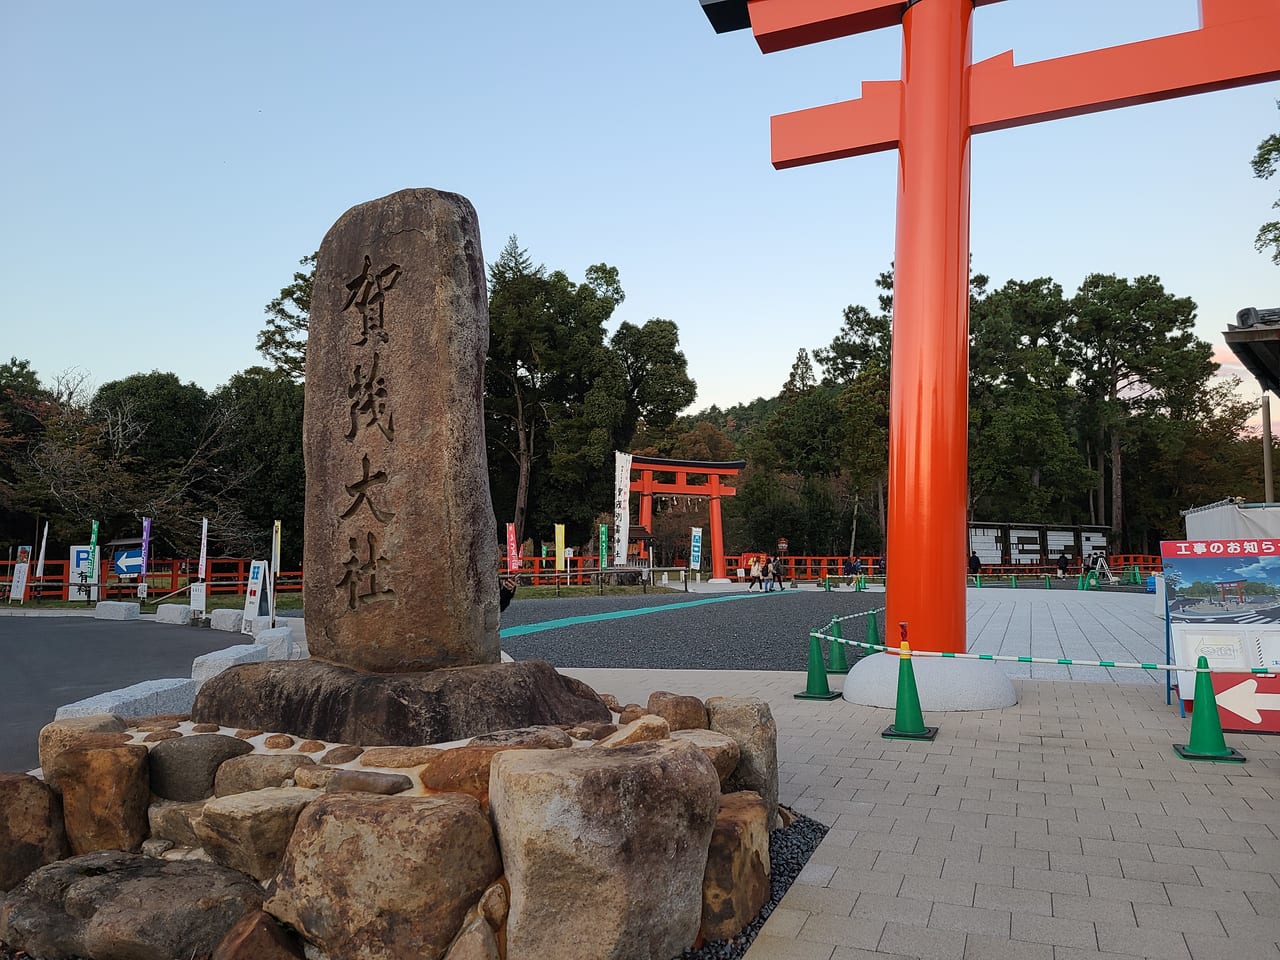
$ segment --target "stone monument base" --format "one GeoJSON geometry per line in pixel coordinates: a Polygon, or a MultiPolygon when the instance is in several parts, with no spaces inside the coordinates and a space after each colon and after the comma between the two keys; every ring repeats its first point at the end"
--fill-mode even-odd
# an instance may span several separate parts
{"type": "Polygon", "coordinates": [[[244,664],[232,667],[204,683],[191,710],[194,722],[258,730],[283,730],[317,740],[365,745],[418,745],[454,741],[494,731],[535,725],[611,721],[610,711],[590,687],[578,680],[559,674],[548,662],[530,661],[442,669],[423,673],[384,674],[370,673],[317,659],[244,664]]]}
{"type": "MultiPolygon", "coordinates": [[[[994,662],[913,656],[912,663],[922,710],[927,711],[966,711],[1004,708],[1018,703],[1016,691],[1007,675],[994,662]]],[[[892,709],[896,706],[899,660],[897,655],[878,653],[857,660],[844,681],[843,699],[851,703],[892,709]]]]}

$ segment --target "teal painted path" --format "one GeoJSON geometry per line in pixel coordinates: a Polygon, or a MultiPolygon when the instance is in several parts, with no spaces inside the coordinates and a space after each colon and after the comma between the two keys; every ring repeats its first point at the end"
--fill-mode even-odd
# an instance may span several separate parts
{"type": "MultiPolygon", "coordinates": [[[[520,636],[581,624],[619,619],[711,604],[751,599],[764,596],[764,593],[751,592],[654,606],[563,618],[505,628],[500,630],[500,638],[520,636]]],[[[772,591],[784,593],[788,591],[772,591]]]]}

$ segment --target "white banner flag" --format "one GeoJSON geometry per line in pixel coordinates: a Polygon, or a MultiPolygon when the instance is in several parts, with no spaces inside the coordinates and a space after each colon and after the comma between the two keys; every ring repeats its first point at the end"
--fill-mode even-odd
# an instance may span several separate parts
{"type": "Polygon", "coordinates": [[[35,575],[37,580],[43,579],[49,525],[49,521],[46,521],[39,552],[35,575]]]}
{"type": "Polygon", "coordinates": [[[615,536],[614,559],[615,565],[626,565],[629,545],[629,511],[630,477],[632,465],[632,455],[628,453],[615,452],[615,512],[614,516],[615,536]]]}
{"type": "Polygon", "coordinates": [[[198,579],[204,580],[206,572],[207,546],[208,524],[207,517],[202,520],[202,528],[200,552],[198,566],[198,579]]]}

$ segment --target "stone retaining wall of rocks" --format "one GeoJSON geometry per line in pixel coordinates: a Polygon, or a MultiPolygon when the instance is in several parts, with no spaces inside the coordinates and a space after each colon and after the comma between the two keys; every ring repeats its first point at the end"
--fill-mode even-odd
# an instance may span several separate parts
{"type": "Polygon", "coordinates": [[[754,698],[695,698],[657,692],[642,706],[603,696],[616,721],[498,731],[464,741],[426,746],[370,747],[303,739],[287,733],[226,728],[173,714],[129,721],[110,715],[56,720],[39,737],[43,777],[0,773],[0,927],[0,941],[36,956],[211,956],[218,960],[301,958],[344,960],[410,957],[586,960],[675,957],[694,944],[730,938],[749,925],[769,896],[769,832],[777,817],[776,729],[767,704],[754,698]]]}

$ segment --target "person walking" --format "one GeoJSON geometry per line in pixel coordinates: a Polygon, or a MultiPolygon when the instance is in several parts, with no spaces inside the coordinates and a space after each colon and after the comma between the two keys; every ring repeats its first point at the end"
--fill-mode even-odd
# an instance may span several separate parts
{"type": "Polygon", "coordinates": [[[775,587],[779,591],[783,590],[784,561],[782,557],[778,557],[773,560],[772,576],[775,587]]]}
{"type": "Polygon", "coordinates": [[[1059,580],[1065,578],[1070,562],[1069,558],[1065,550],[1063,552],[1057,562],[1058,576],[1059,580]]]}
{"type": "Polygon", "coordinates": [[[968,560],[968,570],[970,575],[976,577],[981,573],[981,562],[975,550],[971,554],[968,560]]]}
{"type": "Polygon", "coordinates": [[[772,592],[774,584],[773,585],[774,558],[770,557],[766,557],[762,567],[763,585],[764,592],[772,592]]]}
{"type": "Polygon", "coordinates": [[[761,579],[762,575],[762,568],[761,559],[758,555],[753,557],[750,567],[750,574],[749,591],[753,589],[757,586],[760,586],[763,593],[763,587],[761,579]]]}

